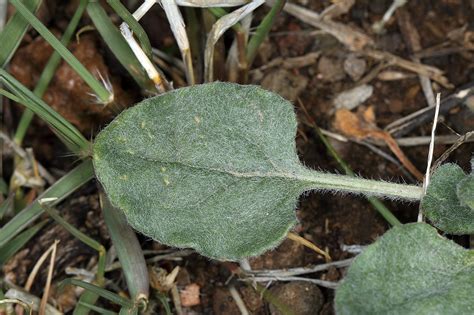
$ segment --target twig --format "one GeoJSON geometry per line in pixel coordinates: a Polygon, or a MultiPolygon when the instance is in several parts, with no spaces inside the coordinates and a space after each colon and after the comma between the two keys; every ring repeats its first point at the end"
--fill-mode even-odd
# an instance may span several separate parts
{"type": "MultiPolygon", "coordinates": [[[[430,66],[406,60],[400,57],[387,52],[377,50],[372,48],[375,42],[368,36],[352,27],[336,22],[329,20],[321,20],[321,16],[315,12],[294,4],[288,3],[284,7],[284,11],[304,22],[310,25],[320,29],[330,34],[352,51],[362,52],[367,56],[380,61],[385,61],[392,64],[407,70],[427,76],[438,83],[447,88],[453,88],[452,84],[443,76],[443,72],[437,68],[430,66]]],[[[274,0],[267,0],[267,4],[270,5],[274,3],[274,0]]]]}
{"type": "MultiPolygon", "coordinates": [[[[384,129],[395,137],[399,137],[407,134],[417,127],[431,120],[434,114],[435,107],[424,107],[424,108],[393,122],[385,127],[384,129]]],[[[459,89],[454,93],[442,99],[440,103],[440,116],[448,112],[453,108],[468,101],[474,94],[474,82],[470,82],[459,89]]]]}
{"type": "MultiPolygon", "coordinates": [[[[413,24],[410,13],[406,10],[400,10],[397,15],[399,27],[402,34],[405,39],[405,41],[410,49],[412,54],[422,50],[422,48],[419,34],[417,30],[413,24]]],[[[427,101],[428,106],[435,106],[435,99],[433,90],[431,84],[431,80],[426,76],[422,75],[418,75],[423,92],[427,101]]],[[[420,58],[413,56],[412,59],[416,62],[421,62],[420,58]]]]}
{"type": "Polygon", "coordinates": [[[261,277],[270,276],[284,277],[295,276],[307,274],[315,273],[327,270],[334,267],[337,268],[344,268],[350,266],[354,259],[353,257],[349,259],[341,260],[328,263],[305,267],[301,267],[285,269],[258,270],[246,271],[248,275],[261,277]]]}
{"type": "Polygon", "coordinates": [[[323,287],[331,289],[336,289],[339,283],[338,282],[334,282],[316,279],[309,278],[295,277],[254,277],[252,278],[242,279],[241,281],[267,282],[272,281],[281,281],[285,282],[294,281],[301,281],[310,282],[323,287]]]}
{"type": "Polygon", "coordinates": [[[239,309],[241,313],[241,315],[248,315],[250,314],[246,306],[239,293],[236,289],[235,286],[231,285],[230,287],[229,285],[229,291],[236,304],[239,309]]]}
{"type": "MultiPolygon", "coordinates": [[[[283,9],[284,11],[298,19],[312,26],[320,29],[332,35],[352,51],[359,51],[368,46],[373,45],[373,41],[370,37],[350,26],[329,20],[322,20],[319,14],[301,6],[290,3],[286,3],[283,9]]],[[[275,0],[267,0],[266,4],[270,6],[274,5],[275,0]]]]}
{"type": "Polygon", "coordinates": [[[377,33],[382,33],[384,29],[385,24],[389,21],[392,16],[397,9],[398,8],[406,4],[406,0],[394,0],[389,8],[385,13],[380,21],[377,22],[372,25],[373,30],[377,33]]]}
{"type": "Polygon", "coordinates": [[[471,131],[459,137],[457,141],[447,150],[442,154],[434,164],[431,169],[431,171],[438,168],[442,162],[447,159],[449,155],[461,145],[464,143],[473,141],[474,139],[474,131],[471,131]]]}
{"type": "Polygon", "coordinates": [[[444,87],[450,89],[454,87],[443,74],[443,72],[437,68],[419,63],[407,60],[400,57],[392,54],[388,52],[368,48],[363,50],[363,53],[367,56],[380,61],[385,61],[390,63],[403,69],[428,77],[442,85],[444,87]]]}

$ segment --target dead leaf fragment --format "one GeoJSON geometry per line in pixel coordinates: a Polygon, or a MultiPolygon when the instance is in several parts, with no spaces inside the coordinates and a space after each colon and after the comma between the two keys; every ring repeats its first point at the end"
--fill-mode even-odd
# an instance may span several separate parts
{"type": "Polygon", "coordinates": [[[199,285],[195,283],[190,283],[192,284],[187,285],[184,289],[180,291],[180,298],[182,306],[187,307],[195,306],[200,304],[200,287],[199,285]]]}
{"type": "Polygon", "coordinates": [[[358,113],[353,113],[346,109],[341,109],[337,111],[335,116],[334,127],[345,135],[359,140],[363,140],[369,138],[376,140],[383,140],[386,144],[407,170],[419,180],[423,181],[423,174],[417,169],[403,152],[393,137],[389,133],[378,128],[375,123],[375,116],[373,107],[369,107],[365,109],[361,108],[360,107],[358,113]]]}

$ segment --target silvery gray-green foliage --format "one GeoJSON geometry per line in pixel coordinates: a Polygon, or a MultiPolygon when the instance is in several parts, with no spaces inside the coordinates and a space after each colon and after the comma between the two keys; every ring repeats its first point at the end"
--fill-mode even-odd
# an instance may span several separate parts
{"type": "Polygon", "coordinates": [[[294,141],[297,125],[292,105],[281,97],[258,87],[216,82],[176,90],[146,100],[122,113],[96,137],[93,149],[93,158],[96,174],[113,204],[123,210],[130,225],[142,233],[165,244],[177,247],[190,247],[211,258],[234,260],[259,254],[277,245],[294,225],[296,221],[294,210],[299,195],[308,189],[329,189],[353,191],[369,194],[380,194],[417,200],[422,193],[419,187],[402,185],[320,173],[306,168],[299,162],[294,141]]]}
{"type": "Polygon", "coordinates": [[[457,196],[462,206],[465,206],[470,208],[473,213],[474,211],[474,175],[470,174],[460,181],[457,186],[456,191],[457,196]]]}
{"type": "Polygon", "coordinates": [[[473,174],[466,175],[462,169],[457,164],[444,164],[435,170],[426,194],[422,199],[421,206],[424,214],[436,227],[448,233],[455,234],[474,234],[474,210],[472,197],[474,196],[473,179],[473,174]]]}
{"type": "Polygon", "coordinates": [[[436,229],[425,223],[413,223],[395,227],[390,230],[355,259],[342,283],[336,291],[335,305],[337,314],[414,314],[418,315],[427,314],[474,314],[474,251],[465,249],[457,244],[438,235],[436,229]]]}

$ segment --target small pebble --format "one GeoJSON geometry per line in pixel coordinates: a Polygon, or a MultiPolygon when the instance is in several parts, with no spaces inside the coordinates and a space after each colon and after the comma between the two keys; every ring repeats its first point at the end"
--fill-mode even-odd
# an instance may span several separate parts
{"type": "Polygon", "coordinates": [[[341,109],[345,108],[346,109],[351,110],[355,108],[364,102],[373,95],[373,86],[369,85],[361,85],[349,90],[344,91],[339,94],[334,100],[334,104],[337,109],[341,109]]]}
{"type": "Polygon", "coordinates": [[[344,69],[347,74],[351,77],[353,81],[357,81],[363,76],[366,71],[367,64],[364,58],[359,58],[354,54],[349,54],[347,58],[345,59],[344,64],[344,69]]]}
{"type": "MultiPolygon", "coordinates": [[[[281,283],[270,288],[270,293],[281,303],[288,307],[294,315],[311,315],[318,314],[324,303],[324,299],[320,289],[316,284],[300,281],[294,281],[296,282],[281,283]]],[[[270,313],[273,315],[283,315],[284,313],[279,310],[274,304],[270,304],[270,313]]]]}

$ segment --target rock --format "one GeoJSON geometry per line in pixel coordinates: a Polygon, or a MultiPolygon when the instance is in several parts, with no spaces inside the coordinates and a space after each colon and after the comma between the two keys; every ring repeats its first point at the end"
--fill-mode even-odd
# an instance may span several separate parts
{"type": "Polygon", "coordinates": [[[296,74],[287,70],[283,69],[278,69],[270,72],[266,74],[261,83],[262,87],[266,89],[274,92],[291,101],[295,101],[299,95],[306,87],[308,83],[308,79],[302,75],[296,74]]]}
{"type": "MultiPolygon", "coordinates": [[[[270,288],[270,293],[281,303],[288,307],[294,315],[311,315],[318,314],[324,303],[324,299],[320,289],[316,284],[300,281],[294,281],[296,282],[291,282],[279,284],[270,288]]],[[[280,312],[274,304],[270,304],[270,313],[273,315],[283,315],[284,313],[280,312]]]]}
{"type": "Polygon", "coordinates": [[[363,75],[366,71],[367,64],[364,58],[359,58],[354,54],[349,54],[347,58],[345,59],[344,64],[344,69],[347,74],[351,77],[353,81],[358,81],[363,75]]]}
{"type": "Polygon", "coordinates": [[[369,85],[361,85],[349,90],[344,91],[337,95],[337,96],[334,100],[334,104],[336,109],[340,109],[344,108],[350,110],[354,109],[365,101],[372,96],[373,92],[373,86],[369,85]]]}
{"type": "Polygon", "coordinates": [[[317,68],[318,68],[318,78],[324,81],[333,82],[339,81],[345,78],[345,73],[343,64],[343,60],[339,58],[326,56],[322,56],[319,60],[317,68]]]}

